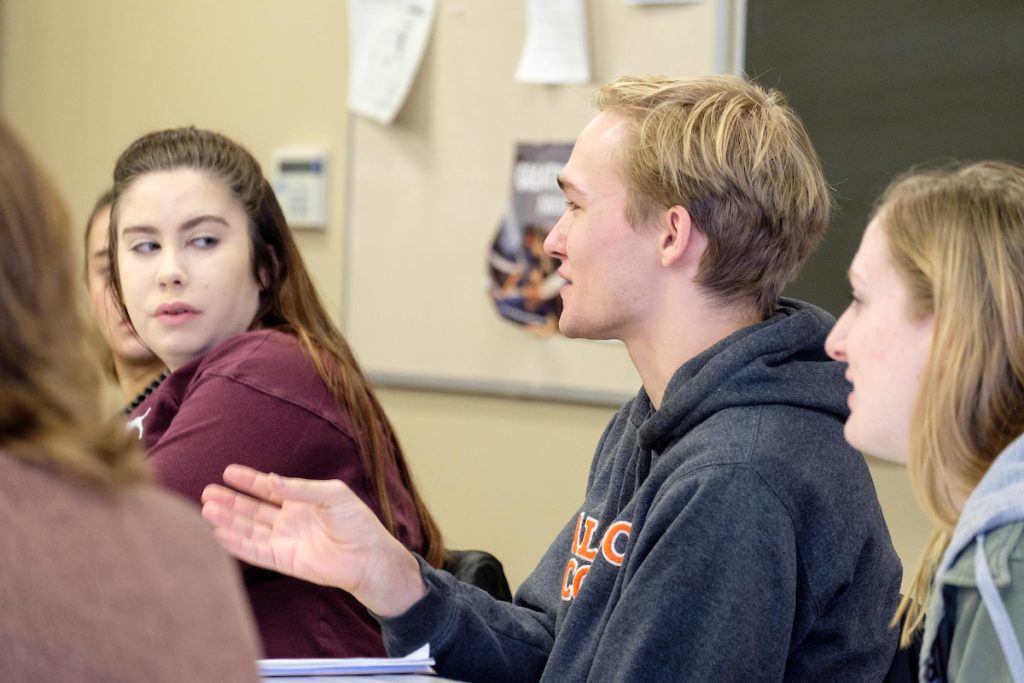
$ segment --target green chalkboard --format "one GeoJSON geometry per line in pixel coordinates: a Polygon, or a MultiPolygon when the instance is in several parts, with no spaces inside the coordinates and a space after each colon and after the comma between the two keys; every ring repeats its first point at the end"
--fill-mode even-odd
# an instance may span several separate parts
{"type": "Polygon", "coordinates": [[[825,243],[813,257],[787,294],[815,302],[838,315],[845,307],[849,295],[844,273],[856,248],[874,200],[893,176],[912,167],[946,161],[997,158],[1024,162],[1024,0],[748,0],[747,9],[745,70],[759,84],[779,88],[804,120],[836,192],[839,210],[825,243]]]}

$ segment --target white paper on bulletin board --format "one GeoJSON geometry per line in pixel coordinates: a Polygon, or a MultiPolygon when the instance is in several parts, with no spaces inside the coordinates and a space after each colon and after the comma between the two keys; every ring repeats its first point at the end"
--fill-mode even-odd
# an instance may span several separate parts
{"type": "Polygon", "coordinates": [[[436,0],[348,0],[349,40],[349,110],[384,124],[390,124],[404,103],[410,87],[419,69],[428,40],[436,9],[436,0]]]}
{"type": "Polygon", "coordinates": [[[636,5],[658,5],[681,4],[698,4],[704,1],[702,0],[626,0],[627,4],[636,5]]]}
{"type": "Polygon", "coordinates": [[[587,26],[584,0],[527,0],[527,29],[524,47],[515,74],[516,79],[524,83],[557,84],[588,83],[591,77],[588,53],[587,26]]]}
{"type": "MultiPolygon", "coordinates": [[[[509,179],[517,141],[554,142],[574,139],[595,113],[589,102],[595,85],[535,85],[516,82],[512,76],[521,53],[526,26],[524,3],[453,0],[439,4],[431,41],[405,106],[389,128],[357,117],[350,117],[346,238],[342,326],[361,364],[376,384],[612,404],[634,395],[641,384],[622,344],[534,336],[499,316],[489,295],[488,255],[509,196],[509,179]]],[[[595,83],[607,82],[621,75],[642,72],[692,76],[721,71],[718,55],[730,52],[719,43],[721,9],[715,1],[648,12],[622,3],[587,3],[595,83]]]]}

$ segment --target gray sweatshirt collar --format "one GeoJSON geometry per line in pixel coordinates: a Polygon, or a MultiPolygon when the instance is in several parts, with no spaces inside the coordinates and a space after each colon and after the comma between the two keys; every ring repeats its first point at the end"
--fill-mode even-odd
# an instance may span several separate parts
{"type": "Polygon", "coordinates": [[[1024,519],[1024,434],[1012,441],[995,460],[981,481],[968,498],[937,573],[939,577],[950,568],[958,556],[971,542],[978,535],[1008,523],[1024,519]]]}

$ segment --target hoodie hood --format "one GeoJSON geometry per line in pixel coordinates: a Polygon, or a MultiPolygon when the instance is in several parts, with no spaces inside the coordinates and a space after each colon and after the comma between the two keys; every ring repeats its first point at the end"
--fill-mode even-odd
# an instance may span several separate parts
{"type": "Polygon", "coordinates": [[[1024,519],[1024,464],[1024,435],[1020,435],[1001,452],[967,500],[937,573],[941,577],[952,565],[958,556],[978,535],[1005,524],[1024,519]]]}
{"type": "Polygon", "coordinates": [[[641,444],[646,448],[657,451],[711,416],[727,408],[770,404],[791,406],[833,414],[845,421],[849,413],[845,400],[851,388],[844,378],[845,365],[831,360],[824,351],[824,342],[835,321],[830,314],[810,304],[782,298],[772,318],[738,331],[706,350],[683,365],[669,381],[661,409],[653,412],[649,399],[643,390],[633,405],[630,418],[637,427],[641,444]]]}

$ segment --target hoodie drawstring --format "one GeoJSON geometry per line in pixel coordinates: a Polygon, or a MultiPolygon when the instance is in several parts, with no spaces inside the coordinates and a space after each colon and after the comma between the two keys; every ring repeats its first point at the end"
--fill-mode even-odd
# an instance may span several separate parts
{"type": "Polygon", "coordinates": [[[985,534],[979,534],[976,539],[977,544],[974,561],[975,567],[975,575],[979,591],[993,625],[1014,683],[1024,683],[1024,658],[1011,621],[1004,604],[1000,598],[988,565],[984,545],[985,534]]]}

